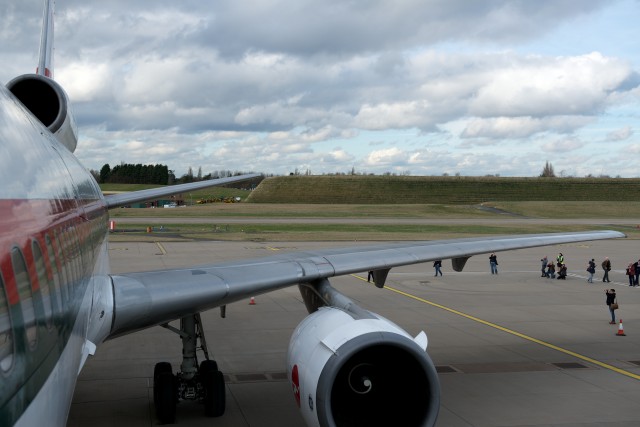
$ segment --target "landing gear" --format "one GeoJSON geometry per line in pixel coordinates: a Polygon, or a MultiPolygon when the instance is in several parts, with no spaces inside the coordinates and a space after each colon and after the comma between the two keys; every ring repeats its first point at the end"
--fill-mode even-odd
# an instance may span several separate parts
{"type": "Polygon", "coordinates": [[[218,417],[224,414],[226,401],[224,377],[221,372],[217,369],[216,361],[206,360],[200,364],[200,378],[205,392],[203,401],[205,409],[205,415],[211,417],[218,417]]]}
{"type": "Polygon", "coordinates": [[[171,424],[175,422],[176,410],[177,403],[182,400],[195,400],[203,403],[206,417],[218,417],[224,414],[226,401],[224,377],[214,360],[210,361],[199,313],[181,319],[180,330],[166,324],[162,326],[179,334],[183,345],[183,358],[179,372],[173,375],[170,362],[161,362],[156,365],[154,371],[154,403],[158,420],[163,424],[171,424]],[[202,350],[205,357],[198,368],[196,349],[202,350]],[[200,339],[200,347],[196,346],[200,339]]]}
{"type": "Polygon", "coordinates": [[[176,379],[171,371],[171,365],[167,362],[159,362],[154,369],[154,403],[156,410],[156,415],[162,424],[173,424],[175,421],[177,397],[177,386],[176,379]]]}

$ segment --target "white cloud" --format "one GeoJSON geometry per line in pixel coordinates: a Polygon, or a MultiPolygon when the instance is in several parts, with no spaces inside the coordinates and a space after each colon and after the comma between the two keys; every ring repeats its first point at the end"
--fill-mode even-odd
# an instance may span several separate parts
{"type": "Polygon", "coordinates": [[[475,138],[479,137],[492,138],[526,138],[542,132],[547,132],[566,133],[571,132],[593,122],[593,118],[582,116],[559,116],[539,118],[525,116],[523,117],[502,117],[483,119],[478,118],[471,120],[463,131],[460,137],[467,138],[475,138]]]}
{"type": "MultiPolygon", "coordinates": [[[[572,164],[579,150],[589,151],[586,162],[597,162],[598,141],[635,141],[634,129],[639,126],[640,58],[631,38],[620,35],[636,33],[637,9],[635,2],[594,0],[543,0],[535,2],[442,0],[362,3],[258,0],[249,7],[229,0],[129,2],[118,0],[88,4],[79,0],[58,1],[56,28],[56,75],[73,101],[81,136],[77,154],[90,167],[98,168],[104,163],[137,162],[166,163],[180,175],[188,166],[215,169],[253,170],[282,174],[305,165],[317,173],[348,170],[361,164],[374,173],[402,170],[410,165],[412,173],[512,174],[537,175],[543,166],[525,159],[547,149],[558,163],[572,164]],[[613,23],[599,20],[611,9],[624,18],[613,23]],[[510,166],[517,157],[520,166],[510,166]]],[[[30,2],[11,2],[1,7],[0,42],[3,66],[0,75],[2,82],[35,68],[41,7],[30,2]]],[[[622,167],[623,149],[612,143],[610,167],[636,175],[640,173],[622,167]]]]}
{"type": "Polygon", "coordinates": [[[607,136],[607,140],[612,141],[622,141],[630,138],[634,133],[631,127],[632,126],[626,126],[622,128],[609,133],[607,136]]]}
{"type": "Polygon", "coordinates": [[[393,147],[385,149],[372,151],[367,157],[364,163],[369,166],[386,166],[394,164],[402,163],[406,163],[409,156],[406,152],[396,147],[393,147]]]}
{"type": "Polygon", "coordinates": [[[586,145],[583,142],[576,138],[568,137],[570,138],[560,138],[556,140],[542,145],[543,150],[550,153],[554,153],[560,156],[564,153],[574,151],[582,148],[586,145]]]}
{"type": "Polygon", "coordinates": [[[479,88],[478,94],[470,104],[469,110],[471,114],[482,117],[501,116],[529,116],[540,117],[556,115],[586,115],[598,113],[607,99],[609,93],[616,91],[628,78],[632,71],[628,65],[621,61],[603,57],[599,52],[581,56],[557,58],[539,57],[513,58],[518,62],[508,67],[502,67],[494,71],[491,81],[479,88]]]}

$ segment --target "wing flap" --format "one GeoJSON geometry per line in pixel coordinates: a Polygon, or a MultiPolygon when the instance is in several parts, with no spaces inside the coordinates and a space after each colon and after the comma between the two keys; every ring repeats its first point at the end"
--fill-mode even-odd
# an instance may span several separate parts
{"type": "Polygon", "coordinates": [[[627,237],[622,233],[615,231],[594,231],[589,232],[525,235],[373,245],[300,252],[285,253],[263,258],[178,269],[133,273],[112,276],[114,291],[114,319],[110,338],[176,319],[186,315],[225,305],[263,293],[302,283],[310,283],[320,279],[372,270],[381,270],[399,266],[433,261],[437,259],[460,258],[485,253],[566,243],[627,237]]]}

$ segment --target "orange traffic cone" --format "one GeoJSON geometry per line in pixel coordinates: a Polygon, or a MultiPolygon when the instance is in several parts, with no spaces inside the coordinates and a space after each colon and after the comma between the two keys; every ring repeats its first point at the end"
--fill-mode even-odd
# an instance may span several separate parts
{"type": "Polygon", "coordinates": [[[624,329],[622,321],[622,319],[620,319],[619,323],[619,327],[616,336],[626,336],[625,332],[624,334],[624,329]]]}
{"type": "Polygon", "coordinates": [[[249,305],[254,305],[256,304],[255,299],[256,298],[252,297],[250,299],[249,305]]]}

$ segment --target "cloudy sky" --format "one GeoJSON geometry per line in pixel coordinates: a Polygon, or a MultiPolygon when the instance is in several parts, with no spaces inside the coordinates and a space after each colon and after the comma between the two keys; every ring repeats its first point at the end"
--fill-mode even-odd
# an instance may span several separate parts
{"type": "MultiPolygon", "coordinates": [[[[56,0],[55,77],[70,95],[81,135],[76,154],[88,168],[99,169],[104,163],[164,163],[181,176],[190,166],[205,173],[222,169],[284,174],[294,171],[321,173],[350,172],[383,174],[538,176],[548,160],[560,176],[602,175],[640,177],[640,52],[637,27],[640,20],[639,0],[353,0],[255,0],[247,3],[234,0],[110,0],[106,1],[56,0]]],[[[37,63],[42,0],[5,1],[0,4],[0,81],[4,84],[17,75],[33,72],[37,63]]]]}

